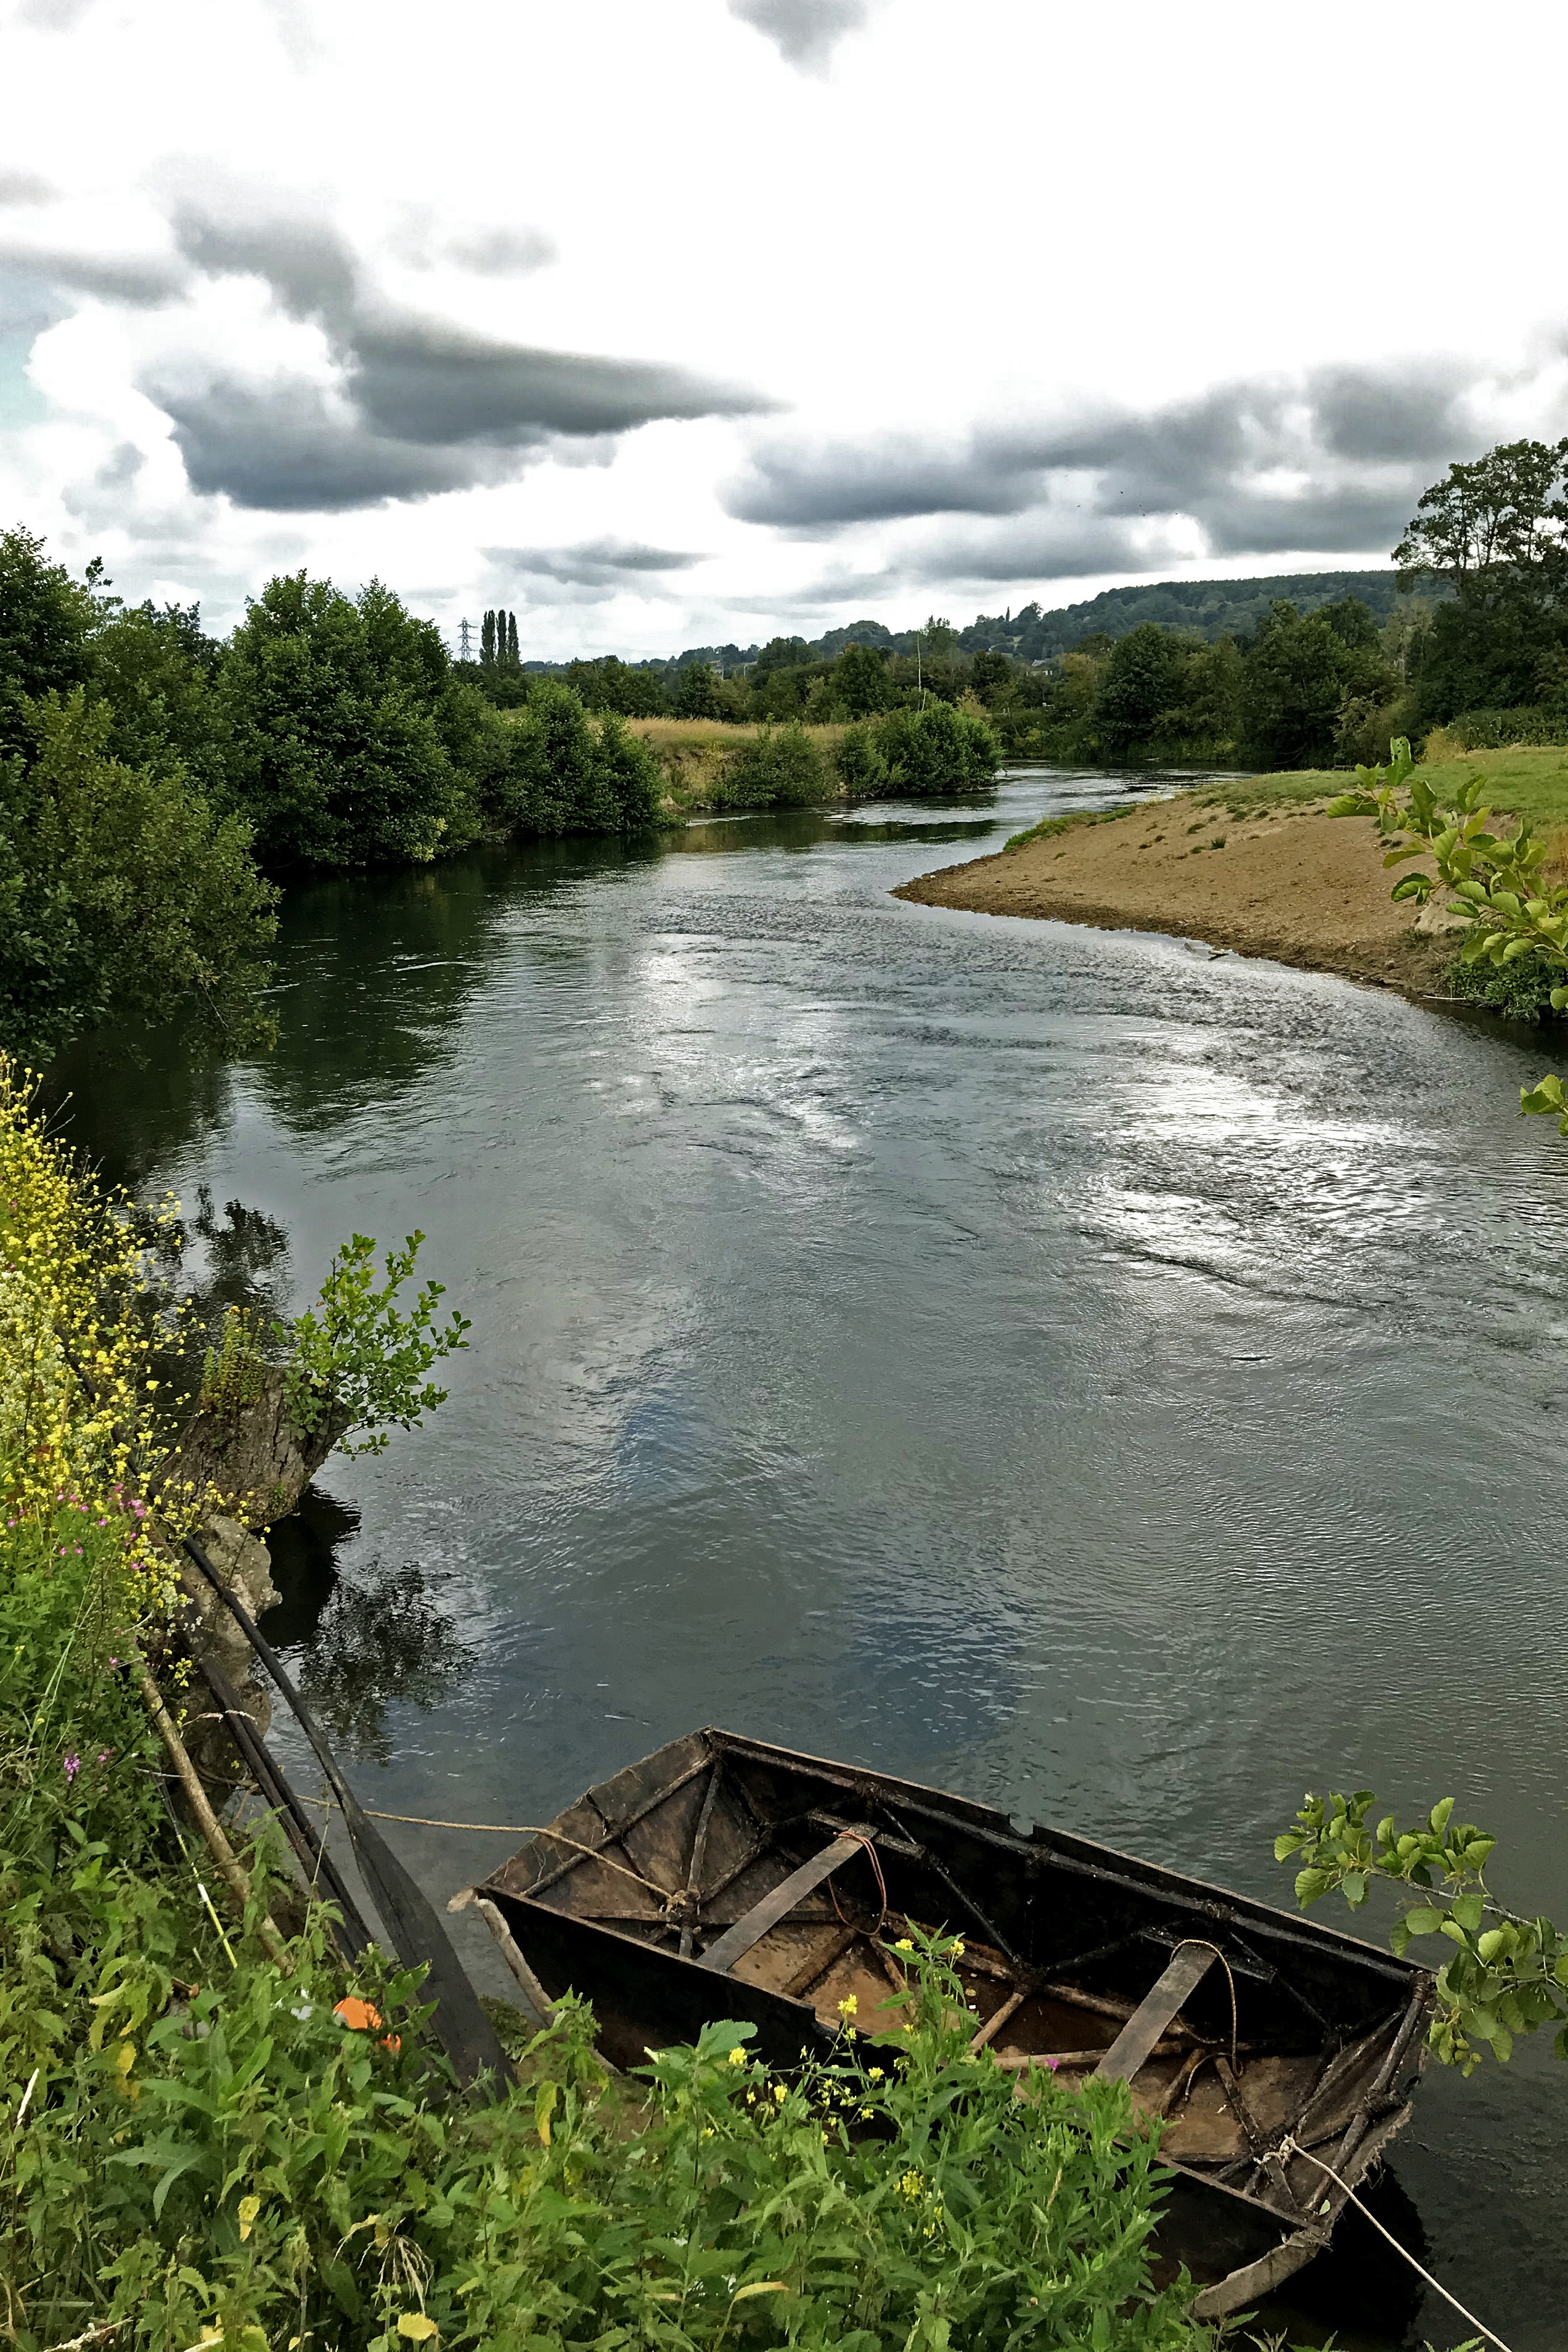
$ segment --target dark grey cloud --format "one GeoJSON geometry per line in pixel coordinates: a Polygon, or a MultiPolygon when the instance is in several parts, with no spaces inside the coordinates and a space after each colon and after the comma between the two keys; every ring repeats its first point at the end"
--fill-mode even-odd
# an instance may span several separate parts
{"type": "Polygon", "coordinates": [[[243,507],[279,512],[343,511],[392,499],[418,499],[500,478],[512,468],[497,452],[424,446],[376,433],[312,381],[285,380],[259,386],[221,378],[195,391],[148,386],[170,417],[191,485],[201,494],[226,494],[243,507]]]}
{"type": "Polygon", "coordinates": [[[1489,439],[1472,407],[1480,371],[1415,362],[1405,368],[1330,368],[1291,382],[1236,383],[1144,413],[1112,407],[1042,425],[980,426],[960,442],[921,444],[908,437],[815,446],[782,438],[762,443],[726,500],[731,514],[808,538],[830,538],[854,524],[952,516],[1030,519],[1040,543],[1062,542],[1059,562],[1025,561],[1029,533],[970,534],[976,576],[1005,578],[1126,568],[1132,524],[1196,522],[1213,554],[1364,551],[1397,538],[1420,491],[1449,458],[1465,456],[1489,439]]]}
{"type": "Polygon", "coordinates": [[[505,342],[385,304],[370,293],[349,247],[327,226],[297,219],[225,220],[187,203],[173,217],[177,248],[195,271],[259,277],[289,316],[321,326],[339,376],[338,396],[299,380],[267,386],[222,372],[196,388],[149,375],[142,385],[169,413],[194,486],[226,492],[243,505],[288,510],[346,509],[498,480],[554,440],[595,442],[657,420],[756,413],[771,404],[742,387],[721,383],[671,365],[552,351],[505,342]]]}
{"type": "Polygon", "coordinates": [[[0,236],[0,271],[23,276],[63,289],[139,307],[155,307],[171,299],[182,290],[187,274],[175,266],[156,257],[142,259],[52,249],[34,242],[0,236]]]}
{"type": "Polygon", "coordinates": [[[54,187],[39,176],[24,171],[0,170],[0,206],[36,205],[50,201],[56,194],[54,187]]]}
{"type": "Polygon", "coordinates": [[[729,0],[730,13],[773,40],[785,62],[811,72],[824,68],[839,39],[864,26],[869,16],[868,0],[729,0]]]}
{"type": "Polygon", "coordinates": [[[519,574],[543,576],[566,584],[615,586],[627,574],[657,574],[686,570],[705,560],[701,554],[606,539],[552,550],[494,547],[483,551],[488,560],[504,571],[519,574]]]}
{"type": "Polygon", "coordinates": [[[262,278],[285,313],[299,320],[318,320],[335,335],[346,333],[360,302],[359,269],[345,242],[326,225],[286,217],[247,222],[222,220],[191,204],[175,208],[171,224],[178,249],[197,270],[207,275],[247,275],[262,278]]]}

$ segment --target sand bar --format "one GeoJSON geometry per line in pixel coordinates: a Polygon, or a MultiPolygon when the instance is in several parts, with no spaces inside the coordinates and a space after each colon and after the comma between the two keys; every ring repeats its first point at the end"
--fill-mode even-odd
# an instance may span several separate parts
{"type": "Polygon", "coordinates": [[[1318,806],[1237,820],[1223,807],[1202,807],[1185,795],[1142,804],[1110,823],[1083,823],[1026,845],[917,877],[893,895],[921,903],[1005,916],[1059,919],[1102,928],[1152,930],[1205,941],[1217,948],[1394,986],[1415,995],[1436,992],[1457,947],[1450,925],[1436,909],[1416,929],[1409,904],[1393,904],[1389,893],[1397,876],[1384,870],[1370,820],[1329,818],[1318,806]]]}

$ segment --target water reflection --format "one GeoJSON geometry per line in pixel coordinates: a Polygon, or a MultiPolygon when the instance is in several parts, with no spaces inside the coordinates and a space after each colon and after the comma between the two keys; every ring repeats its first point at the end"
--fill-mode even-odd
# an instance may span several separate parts
{"type": "Polygon", "coordinates": [[[288,1654],[300,1688],[346,1757],[385,1764],[393,1753],[389,1712],[407,1706],[427,1714],[449,1698],[471,1663],[472,1651],[446,1603],[445,1580],[411,1563],[385,1570],[374,1559],[351,1571],[339,1565],[339,1552],[359,1530],[359,1514],[311,1487],[294,1518],[278,1524],[268,1536],[279,1602],[262,1621],[262,1631],[276,1648],[288,1654]]]}

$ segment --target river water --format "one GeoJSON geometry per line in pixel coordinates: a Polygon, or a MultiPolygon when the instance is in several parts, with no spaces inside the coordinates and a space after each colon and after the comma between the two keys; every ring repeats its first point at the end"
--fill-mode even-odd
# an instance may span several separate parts
{"type": "MultiPolygon", "coordinates": [[[[1289,1905],[1270,1844],[1307,1787],[1371,1786],[1401,1809],[1446,1792],[1500,1834],[1499,1890],[1525,1908],[1568,1916],[1568,1856],[1558,1823],[1568,1704],[1561,1549],[1568,1145],[1513,1108],[1549,1050],[1523,1035],[1360,987],[1165,939],[930,910],[888,896],[906,877],[985,850],[1048,808],[1108,805],[1133,782],[1032,770],[982,799],[702,824],[642,851],[574,843],[289,893],[274,1055],[227,1067],[78,1070],[75,1133],[142,1191],[210,1192],[209,1266],[302,1304],[342,1235],[428,1234],[423,1262],[475,1326],[441,1412],[380,1458],[331,1464],[308,1519],[280,1533],[278,1631],[322,1698],[369,1803],[440,1820],[539,1823],[592,1781],[688,1727],[711,1721],[947,1786],[1289,1905]]],[[[1430,2074],[1379,2210],[1515,2351],[1568,2342],[1568,2074],[1532,2047],[1467,2084],[1430,2074]]],[[[1453,2344],[1468,2332],[1376,2247],[1348,2233],[1295,2299],[1349,2345],[1453,2344]]],[[[399,1847],[440,1897],[510,1851],[505,1837],[401,1828],[399,1847]]]]}

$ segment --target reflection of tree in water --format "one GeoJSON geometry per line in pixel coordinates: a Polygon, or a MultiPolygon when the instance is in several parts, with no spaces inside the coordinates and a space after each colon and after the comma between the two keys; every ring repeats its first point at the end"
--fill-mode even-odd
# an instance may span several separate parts
{"type": "Polygon", "coordinates": [[[206,1055],[194,1058],[161,1032],[148,1032],[140,1053],[126,1050],[124,1034],[118,1029],[82,1041],[55,1059],[46,1073],[41,1091],[55,1133],[80,1150],[107,1184],[138,1192],[156,1171],[187,1150],[205,1150],[230,1125],[233,1114],[233,1066],[206,1055]]]}
{"type": "Polygon", "coordinates": [[[359,1756],[385,1763],[393,1752],[384,1717],[390,1706],[405,1703],[428,1710],[440,1704],[471,1663],[471,1649],[440,1603],[444,1578],[431,1576],[415,1563],[384,1571],[376,1562],[352,1577],[336,1566],[336,1549],[358,1532],[360,1515],[311,1486],[293,1517],[277,1524],[267,1536],[280,1601],[263,1620],[262,1631],[288,1656],[302,1693],[320,1713],[330,1732],[359,1756]]]}
{"type": "Polygon", "coordinates": [[[283,1321],[287,1313],[289,1238],[286,1227],[264,1212],[236,1200],[226,1202],[221,1221],[216,1214],[211,1189],[204,1182],[197,1186],[197,1213],[187,1222],[187,1235],[205,1245],[207,1266],[205,1278],[189,1287],[197,1313],[211,1330],[231,1307],[268,1321],[283,1321]]]}
{"type": "Polygon", "coordinates": [[[341,1576],[313,1633],[299,1652],[297,1673],[301,1690],[336,1736],[359,1756],[389,1762],[393,1749],[385,1722],[386,1709],[395,1704],[411,1704],[426,1711],[437,1706],[471,1662],[469,1647],[438,1602],[439,1583],[414,1562],[385,1571],[374,1562],[364,1578],[341,1576]]]}

